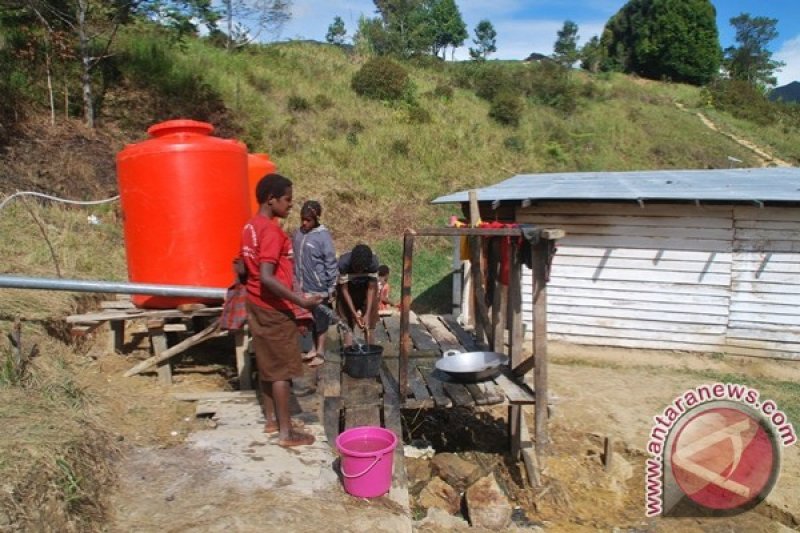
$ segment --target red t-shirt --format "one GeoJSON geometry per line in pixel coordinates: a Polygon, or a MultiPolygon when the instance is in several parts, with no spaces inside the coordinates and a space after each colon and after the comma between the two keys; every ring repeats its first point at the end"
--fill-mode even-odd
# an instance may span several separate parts
{"type": "Polygon", "coordinates": [[[260,263],[270,263],[275,265],[273,274],[276,279],[291,291],[293,287],[293,253],[291,241],[276,221],[258,213],[243,227],[241,253],[248,275],[246,284],[248,301],[267,309],[290,311],[294,310],[294,304],[273,294],[261,284],[260,273],[260,263]]]}

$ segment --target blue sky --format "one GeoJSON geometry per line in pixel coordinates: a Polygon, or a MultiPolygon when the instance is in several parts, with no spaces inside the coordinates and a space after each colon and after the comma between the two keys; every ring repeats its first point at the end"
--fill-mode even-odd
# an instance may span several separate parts
{"type": "MultiPolygon", "coordinates": [[[[551,54],[558,32],[566,19],[578,23],[580,43],[601,32],[606,21],[625,4],[624,0],[456,0],[469,31],[470,39],[455,54],[456,59],[466,59],[476,25],[482,18],[490,19],[497,32],[497,53],[490,57],[501,59],[523,59],[532,52],[551,54]]],[[[786,63],[782,71],[777,73],[778,86],[800,79],[800,0],[712,0],[717,12],[717,22],[722,48],[734,45],[734,32],[728,20],[743,12],[755,16],[766,16],[777,19],[778,38],[770,44],[773,57],[786,63]]],[[[323,40],[329,25],[338,14],[344,20],[349,37],[353,35],[360,15],[375,16],[375,7],[372,0],[293,0],[293,17],[283,30],[280,37],[285,40],[298,38],[323,40]]]]}

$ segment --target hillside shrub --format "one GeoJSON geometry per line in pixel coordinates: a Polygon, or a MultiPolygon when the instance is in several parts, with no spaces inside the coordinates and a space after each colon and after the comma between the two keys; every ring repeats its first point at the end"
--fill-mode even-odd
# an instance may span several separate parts
{"type": "Polygon", "coordinates": [[[427,124],[432,122],[432,116],[428,110],[418,105],[410,105],[407,110],[409,123],[416,124],[427,124]]]}
{"type": "Polygon", "coordinates": [[[751,84],[742,80],[718,80],[708,86],[709,100],[716,109],[728,112],[738,118],[749,120],[761,125],[768,125],[776,119],[776,108],[761,91],[751,84]]]}
{"type": "Polygon", "coordinates": [[[314,104],[318,109],[323,110],[327,110],[334,107],[335,103],[330,97],[325,94],[321,93],[314,96],[314,104]]]}
{"type": "Polygon", "coordinates": [[[397,63],[385,57],[375,57],[366,62],[352,77],[351,86],[356,93],[362,96],[379,100],[396,101],[407,97],[412,87],[409,76],[405,69],[397,63]]]}
{"type": "Polygon", "coordinates": [[[571,79],[569,71],[554,63],[546,62],[539,65],[525,76],[521,78],[520,82],[525,84],[524,90],[526,95],[538,103],[552,107],[568,114],[574,112],[577,108],[580,89],[576,82],[571,79]]]}
{"type": "Polygon", "coordinates": [[[506,138],[503,143],[504,147],[509,150],[514,152],[521,153],[525,152],[525,142],[523,138],[515,135],[506,138]]]}
{"type": "Polygon", "coordinates": [[[448,101],[452,100],[454,93],[453,87],[447,84],[444,84],[440,82],[430,93],[433,97],[448,101]]]}
{"type": "Polygon", "coordinates": [[[390,148],[391,153],[397,156],[407,158],[410,154],[410,145],[408,140],[402,139],[396,139],[391,143],[390,148]]]}
{"type": "Polygon", "coordinates": [[[520,122],[522,112],[524,107],[524,103],[521,97],[516,94],[509,92],[501,92],[495,96],[491,103],[489,112],[489,116],[500,124],[511,126],[518,126],[520,122]]]}
{"type": "Polygon", "coordinates": [[[311,105],[309,101],[305,98],[301,96],[295,95],[290,95],[287,102],[287,107],[288,111],[293,113],[300,112],[306,112],[311,109],[311,105]]]}
{"type": "Polygon", "coordinates": [[[514,83],[509,70],[498,65],[481,65],[481,67],[476,69],[472,77],[472,84],[475,91],[476,95],[488,101],[493,101],[498,94],[516,92],[517,88],[514,83]]]}

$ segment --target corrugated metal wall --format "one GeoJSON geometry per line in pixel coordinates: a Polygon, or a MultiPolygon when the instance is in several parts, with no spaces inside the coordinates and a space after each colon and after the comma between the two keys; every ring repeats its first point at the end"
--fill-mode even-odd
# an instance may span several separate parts
{"type": "MultiPolygon", "coordinates": [[[[642,208],[629,204],[554,203],[517,210],[517,221],[565,229],[567,236],[559,242],[548,290],[548,337],[584,344],[736,353],[800,359],[800,208],[757,208],[725,206],[647,205],[642,208]]],[[[531,318],[530,272],[524,272],[523,319],[530,326],[531,318]]]]}

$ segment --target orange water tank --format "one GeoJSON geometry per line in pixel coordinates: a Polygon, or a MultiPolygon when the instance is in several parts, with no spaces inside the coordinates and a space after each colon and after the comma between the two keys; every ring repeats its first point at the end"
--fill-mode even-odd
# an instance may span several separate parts
{"type": "Polygon", "coordinates": [[[253,216],[258,211],[259,207],[255,194],[256,187],[261,178],[270,173],[275,173],[277,168],[266,153],[255,153],[253,154],[248,154],[248,194],[250,209],[253,216]]]}
{"type": "MultiPolygon", "coordinates": [[[[213,129],[211,124],[189,120],[170,120],[148,128],[151,139],[127,146],[117,154],[117,170],[124,222],[124,231],[129,278],[130,282],[184,285],[225,288],[233,282],[232,261],[239,251],[242,227],[249,218],[247,167],[247,149],[243,143],[209,136],[213,129]]],[[[184,303],[215,303],[202,299],[136,295],[133,300],[136,305],[147,308],[171,308],[184,303]]]]}

